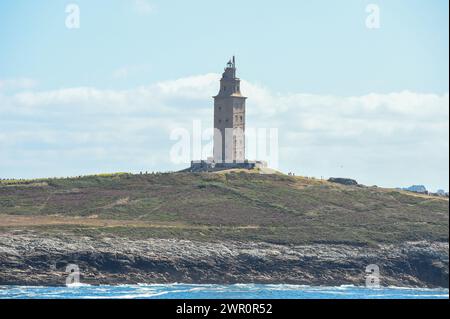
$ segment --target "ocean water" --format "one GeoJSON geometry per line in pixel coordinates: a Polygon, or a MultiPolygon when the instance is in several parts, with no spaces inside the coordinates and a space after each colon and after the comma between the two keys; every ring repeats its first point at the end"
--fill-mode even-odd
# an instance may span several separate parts
{"type": "Polygon", "coordinates": [[[225,285],[207,285],[173,284],[163,285],[153,284],[151,285],[135,285],[101,286],[78,285],[67,287],[37,287],[15,286],[0,286],[0,299],[77,299],[81,298],[92,299],[114,299],[118,298],[131,299],[249,299],[449,299],[449,289],[427,289],[397,288],[393,287],[376,289],[352,286],[330,287],[317,287],[293,285],[269,285],[247,284],[225,285]]]}

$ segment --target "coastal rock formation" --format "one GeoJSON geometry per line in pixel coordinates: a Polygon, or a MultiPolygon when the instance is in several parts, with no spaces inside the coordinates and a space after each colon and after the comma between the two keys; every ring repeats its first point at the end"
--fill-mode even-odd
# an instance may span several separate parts
{"type": "Polygon", "coordinates": [[[347,178],[336,178],[332,177],[327,180],[330,182],[344,185],[351,186],[357,186],[358,184],[358,182],[356,180],[347,178]]]}
{"type": "Polygon", "coordinates": [[[202,242],[174,239],[157,239],[135,240],[114,237],[99,239],[87,237],[44,237],[38,233],[18,231],[0,234],[0,285],[64,285],[67,276],[66,269],[67,264],[77,264],[81,273],[81,282],[93,284],[171,283],[175,282],[192,283],[280,283],[335,286],[340,285],[365,285],[366,265],[375,264],[380,268],[380,281],[383,286],[449,287],[448,269],[449,257],[449,244],[440,242],[411,242],[374,247],[356,246],[337,244],[281,245],[258,242],[241,242],[233,241],[211,242],[202,242]]]}
{"type": "Polygon", "coordinates": [[[424,185],[412,185],[412,186],[404,188],[401,189],[407,191],[408,191],[416,193],[427,194],[428,192],[428,191],[424,185]]]}

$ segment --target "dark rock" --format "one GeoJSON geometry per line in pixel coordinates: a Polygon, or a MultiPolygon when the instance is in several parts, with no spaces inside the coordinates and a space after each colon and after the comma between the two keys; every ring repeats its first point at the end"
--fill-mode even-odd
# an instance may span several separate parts
{"type": "Polygon", "coordinates": [[[2,233],[0,237],[0,285],[65,285],[67,264],[75,264],[79,266],[82,283],[100,284],[171,283],[175,282],[194,283],[212,283],[223,284],[248,282],[257,283],[283,283],[313,285],[338,285],[351,284],[360,286],[365,285],[366,267],[371,264],[379,265],[382,286],[449,287],[449,244],[441,242],[407,242],[395,245],[381,245],[377,247],[352,246],[342,244],[278,245],[260,242],[196,242],[184,240],[164,239],[133,240],[122,238],[106,238],[98,239],[70,236],[63,238],[45,237],[35,234],[14,234],[2,233]]]}
{"type": "Polygon", "coordinates": [[[358,184],[358,182],[356,180],[347,178],[336,178],[332,177],[327,180],[330,182],[346,185],[353,186],[357,186],[358,184]]]}
{"type": "Polygon", "coordinates": [[[428,191],[424,185],[412,185],[412,186],[405,188],[403,188],[403,190],[412,192],[424,194],[428,194],[428,191]]]}

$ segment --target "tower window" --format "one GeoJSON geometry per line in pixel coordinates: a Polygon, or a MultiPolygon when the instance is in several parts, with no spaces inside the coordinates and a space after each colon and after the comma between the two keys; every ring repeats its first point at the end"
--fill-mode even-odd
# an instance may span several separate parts
{"type": "Polygon", "coordinates": [[[242,121],[243,120],[243,116],[240,116],[240,120],[242,121]]]}

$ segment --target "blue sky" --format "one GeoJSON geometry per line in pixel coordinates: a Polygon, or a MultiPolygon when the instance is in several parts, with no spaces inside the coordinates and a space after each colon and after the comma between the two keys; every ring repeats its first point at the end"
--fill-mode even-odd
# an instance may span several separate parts
{"type": "Polygon", "coordinates": [[[125,88],[146,83],[217,71],[222,68],[223,60],[235,52],[242,67],[241,76],[252,82],[260,82],[277,91],[348,95],[363,94],[375,91],[381,93],[407,89],[413,91],[443,93],[448,91],[448,0],[419,0],[371,1],[351,0],[342,1],[322,0],[262,1],[150,0],[151,11],[139,13],[133,0],[85,0],[75,1],[81,8],[81,28],[75,31],[64,28],[66,1],[50,0],[26,1],[1,1],[0,8],[1,31],[0,74],[3,78],[26,76],[36,79],[43,88],[86,86],[125,88]],[[371,31],[365,27],[367,3],[378,3],[381,10],[381,29],[371,31]],[[125,81],[111,79],[112,71],[126,66],[146,66],[144,71],[125,81]]]}
{"type": "Polygon", "coordinates": [[[347,175],[367,183],[394,187],[422,183],[432,188],[448,188],[448,109],[449,63],[448,0],[343,1],[323,0],[262,1],[160,0],[88,0],[70,1],[48,0],[0,1],[0,134],[0,177],[28,177],[70,175],[109,170],[175,169],[161,157],[148,161],[135,159],[146,154],[140,148],[152,148],[154,152],[167,153],[167,132],[158,134],[150,123],[137,132],[133,120],[163,118],[170,127],[170,116],[160,114],[152,103],[152,97],[139,91],[140,86],[156,95],[160,104],[176,108],[185,113],[185,118],[174,118],[173,122],[186,124],[195,116],[207,122],[212,114],[210,98],[217,86],[216,79],[206,75],[220,73],[230,55],[236,54],[240,77],[248,83],[249,109],[257,110],[248,124],[286,127],[286,132],[281,132],[280,168],[285,171],[292,170],[305,175],[324,176],[347,175]],[[336,132],[332,138],[319,126],[293,120],[292,112],[305,109],[307,104],[312,107],[301,113],[319,119],[323,116],[336,132]],[[128,150],[113,137],[96,140],[98,136],[111,134],[107,128],[117,128],[114,123],[129,123],[129,128],[121,127],[125,141],[141,136],[140,144],[128,150]],[[333,103],[342,104],[354,97],[362,107],[349,114],[333,107],[336,117],[323,113],[331,111],[320,104],[324,97],[333,103]],[[81,29],[73,30],[65,28],[65,7],[70,2],[80,6],[81,29]],[[107,103],[112,95],[131,94],[134,105],[120,109],[120,115],[108,113],[107,103]],[[369,2],[380,6],[381,29],[368,29],[365,24],[367,14],[364,9],[369,2]],[[178,83],[178,79],[192,79],[192,84],[176,88],[173,99],[157,91],[158,83],[178,83]],[[359,124],[362,129],[347,139],[346,129],[332,120],[359,124]],[[295,147],[288,138],[306,132],[312,135],[295,147]],[[376,94],[376,112],[364,103],[371,94],[376,94]],[[336,161],[323,161],[323,154],[331,152],[336,161]],[[75,88],[90,90],[86,101],[75,95],[88,93],[75,88]],[[197,93],[194,97],[184,91],[193,87],[197,93]],[[142,98],[148,107],[139,109],[142,98]],[[312,95],[307,101],[298,94],[312,95]],[[95,120],[87,129],[81,125],[95,120]],[[92,109],[102,110],[94,117],[92,109]],[[275,104],[263,102],[265,96],[275,104]],[[56,157],[68,159],[64,161],[51,160],[56,157]],[[311,156],[310,152],[317,152],[317,158],[311,156]],[[64,93],[71,97],[59,99],[64,93]],[[91,152],[98,155],[85,158],[91,152]],[[425,115],[420,112],[429,107],[425,115]]]}

